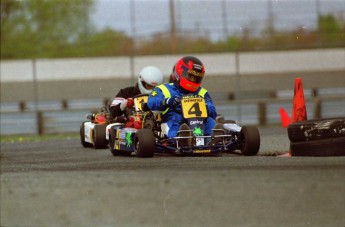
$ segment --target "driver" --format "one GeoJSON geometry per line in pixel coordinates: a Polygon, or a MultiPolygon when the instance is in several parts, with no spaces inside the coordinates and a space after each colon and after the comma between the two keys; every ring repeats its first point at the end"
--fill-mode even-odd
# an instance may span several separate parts
{"type": "MultiPolygon", "coordinates": [[[[217,115],[215,106],[209,94],[206,89],[200,86],[205,72],[204,65],[198,58],[191,56],[187,56],[178,60],[173,69],[171,77],[174,77],[173,82],[159,85],[153,90],[148,99],[148,106],[151,110],[158,111],[162,111],[162,120],[167,124],[166,137],[171,138],[176,137],[179,130],[190,130],[189,126],[183,122],[183,116],[175,110],[180,108],[181,97],[184,95],[198,95],[203,97],[206,103],[208,116],[204,124],[204,135],[211,135],[216,123],[215,119],[217,115]]],[[[190,144],[192,140],[180,140],[185,146],[190,144]]],[[[191,132],[180,134],[178,136],[191,136],[191,132]]]]}
{"type": "Polygon", "coordinates": [[[122,116],[127,108],[133,107],[134,103],[132,98],[137,95],[142,94],[150,94],[153,88],[163,82],[163,75],[161,71],[157,67],[153,66],[148,66],[143,68],[140,72],[137,83],[133,86],[124,88],[119,91],[113,100],[110,106],[109,110],[112,117],[115,118],[118,116],[122,116]]]}

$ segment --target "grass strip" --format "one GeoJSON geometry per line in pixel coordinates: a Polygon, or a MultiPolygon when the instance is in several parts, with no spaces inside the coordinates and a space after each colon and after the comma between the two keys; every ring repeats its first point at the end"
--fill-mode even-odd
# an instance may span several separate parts
{"type": "Polygon", "coordinates": [[[66,133],[62,134],[53,134],[37,135],[33,135],[29,134],[25,135],[1,135],[0,138],[0,143],[16,143],[20,142],[37,141],[58,140],[75,139],[79,138],[79,133],[66,133]]]}

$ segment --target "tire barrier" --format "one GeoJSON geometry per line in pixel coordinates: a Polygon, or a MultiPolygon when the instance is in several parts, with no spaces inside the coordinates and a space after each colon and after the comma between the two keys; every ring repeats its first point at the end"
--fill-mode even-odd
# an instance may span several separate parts
{"type": "Polygon", "coordinates": [[[320,120],[309,120],[297,122],[293,123],[288,126],[288,135],[291,142],[298,142],[305,141],[318,140],[322,139],[329,138],[345,137],[345,118],[327,118],[320,120]]]}
{"type": "Polygon", "coordinates": [[[288,126],[288,135],[290,142],[290,151],[292,156],[345,156],[345,117],[340,117],[338,118],[328,118],[316,120],[309,120],[301,121],[293,123],[288,126]]]}

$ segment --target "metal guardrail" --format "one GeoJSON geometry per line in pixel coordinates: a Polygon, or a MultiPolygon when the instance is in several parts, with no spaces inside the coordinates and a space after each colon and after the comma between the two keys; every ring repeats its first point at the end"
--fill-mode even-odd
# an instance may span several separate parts
{"type": "MultiPolygon", "coordinates": [[[[66,100],[66,99],[51,101],[40,101],[37,105],[32,101],[27,102],[23,101],[7,103],[0,103],[0,112],[13,112],[17,111],[21,112],[30,111],[35,111],[36,109],[44,111],[49,110],[68,110],[91,109],[98,109],[102,106],[110,102],[110,98],[98,99],[74,99],[66,100]]],[[[235,92],[210,92],[213,99],[216,103],[231,102],[231,101],[238,102],[239,100],[245,102],[249,100],[256,101],[264,99],[277,100],[285,100],[283,99],[292,100],[293,98],[293,90],[251,90],[247,91],[240,91],[240,95],[235,92]]],[[[345,97],[345,87],[343,88],[320,88],[304,89],[304,95],[306,99],[325,98],[330,98],[345,97]]]]}

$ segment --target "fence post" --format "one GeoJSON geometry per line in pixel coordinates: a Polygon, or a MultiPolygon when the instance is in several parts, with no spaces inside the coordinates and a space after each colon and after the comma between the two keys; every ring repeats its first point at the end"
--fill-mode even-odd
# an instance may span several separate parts
{"type": "Polygon", "coordinates": [[[267,121],[266,114],[266,103],[264,102],[258,102],[258,117],[259,125],[266,125],[267,121]]]}
{"type": "Polygon", "coordinates": [[[273,99],[277,98],[277,91],[275,90],[271,91],[269,91],[269,97],[271,98],[275,98],[273,99]]]}
{"type": "Polygon", "coordinates": [[[322,111],[321,103],[321,99],[319,98],[315,98],[314,101],[314,119],[320,119],[321,117],[321,109],[322,111]]]}
{"type": "Polygon", "coordinates": [[[312,95],[313,97],[317,97],[319,92],[318,93],[318,89],[316,88],[314,88],[310,91],[312,91],[312,95]]]}
{"type": "Polygon", "coordinates": [[[20,112],[24,112],[26,109],[26,102],[24,101],[20,101],[19,104],[19,108],[20,112]]]}
{"type": "Polygon", "coordinates": [[[42,135],[44,132],[44,122],[43,115],[42,111],[37,111],[36,114],[37,130],[38,135],[42,135]]]}
{"type": "Polygon", "coordinates": [[[67,110],[69,106],[68,101],[69,100],[64,99],[61,101],[62,107],[64,110],[67,110]]]}

